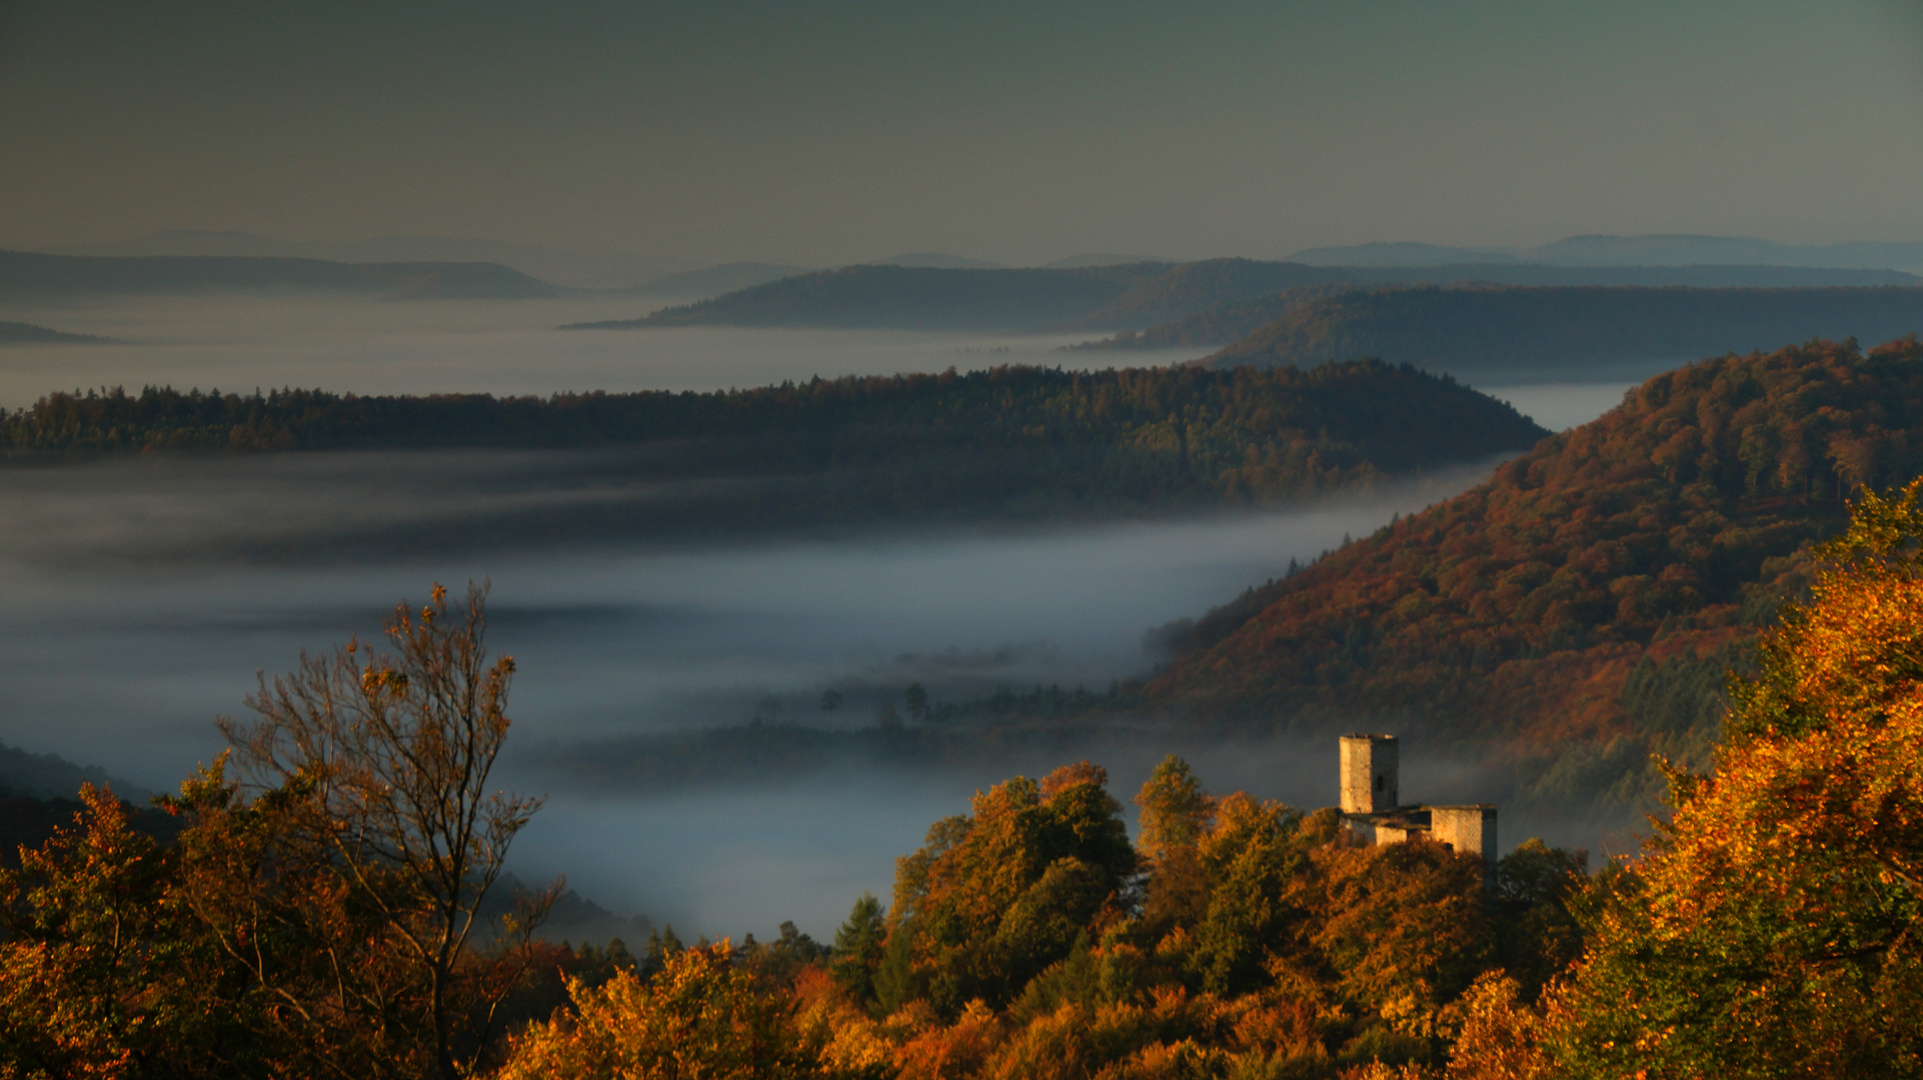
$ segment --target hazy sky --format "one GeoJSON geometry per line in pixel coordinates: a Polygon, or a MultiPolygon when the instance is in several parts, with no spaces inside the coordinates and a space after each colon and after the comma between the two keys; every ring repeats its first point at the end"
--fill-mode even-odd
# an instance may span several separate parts
{"type": "Polygon", "coordinates": [[[706,260],[753,258],[825,265],[920,249],[1026,263],[1082,252],[1271,256],[1309,245],[1387,239],[1527,245],[1581,232],[1714,231],[1800,241],[1923,238],[1923,5],[1916,0],[1571,2],[1128,3],[585,2],[0,1],[0,246],[26,248],[131,237],[166,228],[240,229],[291,239],[346,240],[381,234],[439,234],[706,260]]]}

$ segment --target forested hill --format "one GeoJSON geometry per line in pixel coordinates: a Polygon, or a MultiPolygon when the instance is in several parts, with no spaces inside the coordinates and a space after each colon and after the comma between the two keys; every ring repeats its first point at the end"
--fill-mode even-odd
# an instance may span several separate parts
{"type": "Polygon", "coordinates": [[[648,444],[700,446],[703,460],[787,471],[867,465],[953,452],[1034,451],[1094,458],[1149,485],[1258,497],[1523,449],[1546,433],[1502,402],[1416,369],[1363,361],[1296,370],[1214,372],[1187,366],[1083,373],[1011,365],[972,373],[843,378],[736,391],[563,394],[544,399],[461,395],[365,397],[296,390],[246,396],[166,390],[52,395],[0,419],[0,446],[23,451],[294,450],[501,448],[593,448],[648,444]]]}
{"type": "Polygon", "coordinates": [[[1219,609],[1190,627],[1172,666],[1148,687],[1152,698],[1206,715],[1316,730],[1365,727],[1450,740],[1498,741],[1520,750],[1584,743],[1613,750],[1623,768],[1639,771],[1650,749],[1698,753],[1714,732],[1713,695],[1736,655],[1724,649],[1773,616],[1778,596],[1798,586],[1801,546],[1843,520],[1843,498],[1863,485],[1889,487],[1923,473],[1923,348],[1910,339],[1861,353],[1852,346],[1818,343],[1767,354],[1707,360],[1647,381],[1603,418],[1550,439],[1496,471],[1492,481],[1332,553],[1299,573],[1219,609]]]}
{"type": "Polygon", "coordinates": [[[58,297],[100,294],[169,293],[247,290],[277,287],[367,293],[397,297],[527,298],[557,295],[563,290],[499,264],[476,262],[341,263],[317,259],[235,256],[79,256],[0,251],[0,296],[58,297]]]}
{"type": "Polygon", "coordinates": [[[575,324],[567,329],[625,329],[668,326],[699,326],[1017,330],[1078,329],[1139,329],[1226,304],[1306,286],[1484,282],[1535,286],[1599,285],[1716,286],[1741,285],[1896,285],[1917,283],[1918,277],[1893,271],[1822,270],[1782,267],[1555,267],[1518,264],[1356,268],[1225,258],[1176,265],[1154,262],[1074,268],[974,269],[864,265],[797,275],[634,319],[575,324]]]}
{"type": "MultiPolygon", "coordinates": [[[[1535,372],[1618,363],[1678,362],[1687,357],[1773,347],[1816,338],[1886,340],[1923,330],[1923,288],[1895,286],[1868,288],[1774,289],[1594,288],[1405,288],[1347,292],[1291,305],[1280,318],[1203,360],[1212,366],[1313,364],[1329,358],[1369,355],[1440,371],[1523,369],[1535,372]]],[[[1232,317],[1220,323],[1224,331],[1236,328],[1232,317]]],[[[1268,313],[1250,306],[1247,315],[1268,313]]]]}

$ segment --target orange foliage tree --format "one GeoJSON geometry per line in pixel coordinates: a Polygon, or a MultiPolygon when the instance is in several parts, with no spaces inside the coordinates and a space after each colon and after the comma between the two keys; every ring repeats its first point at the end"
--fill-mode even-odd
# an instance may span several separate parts
{"type": "Polygon", "coordinates": [[[1568,986],[1549,996],[1543,1076],[1695,1075],[1848,1077],[1913,1076],[1923,1069],[1923,1029],[1915,1021],[1923,996],[1923,649],[1923,479],[1894,496],[1863,495],[1847,533],[1821,550],[1827,560],[1808,603],[1789,609],[1781,627],[1764,637],[1761,674],[1735,682],[1725,750],[1715,775],[1674,774],[1674,818],[1645,859],[1614,883],[1596,914],[1592,945],[1568,986]]]}
{"type": "Polygon", "coordinates": [[[252,726],[226,725],[246,784],[229,779],[225,755],[162,803],[186,822],[173,845],[164,848],[129,827],[127,811],[105,793],[88,790],[76,822],[0,878],[0,1076],[169,1076],[460,1077],[481,1069],[496,1009],[521,980],[528,958],[526,933],[553,893],[535,897],[503,921],[482,913],[509,843],[536,804],[488,791],[490,770],[509,726],[504,712],[510,663],[486,658],[481,590],[453,609],[437,587],[431,604],[415,613],[404,605],[387,628],[392,654],[354,646],[304,663],[298,674],[263,684],[252,726]]]}

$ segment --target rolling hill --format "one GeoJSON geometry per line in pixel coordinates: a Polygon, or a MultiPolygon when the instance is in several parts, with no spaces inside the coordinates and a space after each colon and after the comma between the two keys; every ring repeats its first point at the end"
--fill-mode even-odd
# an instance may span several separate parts
{"type": "MultiPolygon", "coordinates": [[[[997,269],[864,265],[798,275],[632,319],[576,324],[565,329],[627,329],[668,326],[705,326],[1004,330],[1123,329],[1149,327],[1228,304],[1306,287],[1483,282],[1517,285],[1858,286],[1914,284],[1919,278],[1894,271],[1847,270],[1837,271],[1776,267],[1553,267],[1529,264],[1456,265],[1381,268],[1327,267],[1227,258],[1180,264],[1149,262],[1054,269],[997,269]]],[[[1227,342],[1261,325],[1244,314],[1212,322],[1240,329],[1209,344],[1227,342]]],[[[1119,345],[1144,343],[1118,338],[1119,345]]]]}
{"type": "Polygon", "coordinates": [[[157,391],[53,395],[0,419],[0,460],[47,463],[163,451],[236,454],[354,450],[569,449],[596,453],[470,460],[467,472],[440,458],[438,495],[474,490],[447,519],[321,529],[276,541],[337,553],[360,542],[425,551],[511,543],[568,544],[859,528],[877,523],[1102,520],[1276,503],[1325,492],[1364,489],[1391,477],[1414,477],[1528,448],[1546,433],[1509,406],[1450,380],[1371,361],[1313,368],[1216,372],[1188,367],[1081,373],[1011,366],[974,373],[838,379],[717,393],[590,394],[504,399],[481,395],[363,397],[300,390],[248,396],[157,391]],[[541,493],[531,501],[506,496],[523,489],[541,493]]]}
{"type": "Polygon", "coordinates": [[[1267,306],[1251,303],[1232,310],[1250,318],[1283,310],[1281,317],[1200,361],[1211,366],[1313,364],[1340,357],[1373,356],[1436,370],[1545,372],[1623,363],[1674,363],[1705,354],[1750,350],[1815,338],[1885,340],[1923,330],[1923,287],[1794,289],[1574,288],[1380,288],[1321,296],[1298,293],[1267,306]]]}
{"type": "Polygon", "coordinates": [[[0,297],[65,297],[103,294],[176,293],[293,288],[372,294],[400,298],[476,298],[499,299],[555,296],[562,289],[498,264],[474,262],[416,262],[342,263],[315,259],[237,256],[83,256],[0,251],[0,297]]]}
{"type": "Polygon", "coordinates": [[[1803,546],[1843,522],[1845,497],[1863,486],[1888,487],[1923,473],[1923,348],[1912,338],[1861,353],[1852,345],[1813,343],[1770,353],[1706,360],[1650,380],[1629,394],[1621,407],[1498,468],[1490,482],[1390,526],[1174,631],[1176,659],[1146,687],[1150,701],[1195,718],[1312,733],[1367,729],[1399,731],[1430,743],[1560,763],[1534,781],[1538,798],[1623,785],[1625,802],[1662,786],[1646,765],[1653,750],[1703,766],[1714,738],[1722,672],[1744,662],[1746,643],[1803,580],[1803,546]]]}

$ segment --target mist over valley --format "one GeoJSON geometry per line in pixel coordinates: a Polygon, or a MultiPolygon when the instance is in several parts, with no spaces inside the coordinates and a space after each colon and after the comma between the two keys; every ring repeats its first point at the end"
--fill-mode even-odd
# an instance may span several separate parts
{"type": "MultiPolygon", "coordinates": [[[[96,765],[157,791],[220,748],[211,717],[236,713],[256,671],[287,671],[299,653],[375,632],[381,611],[435,581],[492,580],[493,643],[520,664],[511,781],[552,797],[515,856],[528,881],[563,870],[587,898],[696,933],[766,932],[783,917],[821,935],[859,889],[885,893],[894,859],[976,788],[1088,756],[1106,763],[1125,791],[1170,751],[1186,753],[1211,784],[1313,807],[1328,801],[1333,749],[1326,739],[1275,733],[1249,738],[1164,723],[1078,726],[980,743],[971,724],[909,723],[935,741],[877,757],[876,726],[916,684],[940,707],[1047,689],[1105,695],[1168,660],[1150,631],[1201,613],[1486,477],[1494,459],[1427,469],[1422,478],[1249,507],[1140,508],[1051,521],[984,504],[939,518],[795,515],[843,473],[780,480],[748,466],[689,474],[674,461],[712,459],[718,446],[696,443],[592,450],[441,449],[207,456],[168,454],[17,463],[0,474],[9,649],[0,676],[13,703],[0,742],[96,765]],[[647,767],[683,732],[749,730],[794,727],[806,748],[765,766],[751,743],[736,765],[647,767]],[[830,840],[815,854],[792,853],[805,824],[830,840]]],[[[711,391],[844,374],[961,371],[1024,363],[1100,372],[1119,357],[1058,348],[1086,336],[956,332],[696,328],[557,333],[553,326],[633,303],[604,297],[415,303],[296,293],[277,296],[121,297],[22,310],[23,316],[133,343],[15,350],[0,383],[17,408],[62,385],[322,386],[385,394],[544,394],[572,388],[711,391]]],[[[1506,371],[1474,383],[1557,432],[1612,409],[1642,370],[1599,365],[1591,381],[1518,382],[1506,371]]],[[[1470,800],[1513,788],[1515,777],[1440,748],[1415,770],[1437,794],[1470,800]]],[[[1537,807],[1514,827],[1578,846],[1626,845],[1634,819],[1560,818],[1537,807]]],[[[1130,366],[1195,359],[1199,349],[1127,356],[1130,366]]]]}
{"type": "Polygon", "coordinates": [[[493,580],[491,645],[518,660],[510,782],[555,798],[517,852],[534,870],[563,869],[590,899],[709,933],[765,931],[790,916],[817,933],[853,893],[821,868],[821,892],[800,908],[775,865],[755,860],[767,820],[809,821],[830,834],[873,837],[836,855],[874,892],[885,891],[893,857],[931,821],[918,800],[890,809],[895,793],[935,788],[950,805],[1011,767],[1043,770],[1061,762],[1019,753],[952,772],[917,768],[802,777],[732,777],[708,792],[653,792],[570,775],[567,758],[608,740],[753,721],[866,728],[917,681],[939,702],[1046,684],[1103,689],[1158,662],[1142,645],[1145,630],[1206,607],[1476,480],[1478,469],[1367,497],[1335,497],[1299,510],[1073,528],[957,528],[801,542],[713,542],[625,552],[609,545],[492,551],[481,543],[457,558],[329,558],[313,539],[478,509],[504,473],[533,456],[351,454],[326,457],[137,461],[6,471],[0,575],[8,592],[0,682],[11,705],[0,725],[0,742],[95,764],[158,791],[221,748],[212,717],[237,714],[255,673],[290,670],[299,654],[371,634],[396,598],[422,596],[429,581],[493,580]],[[835,714],[818,708],[825,688],[845,696],[835,714]],[[765,875],[767,889],[741,893],[741,875],[765,875]],[[299,547],[301,559],[275,558],[280,542],[299,547]],[[599,855],[570,862],[591,840],[599,855]]]}

